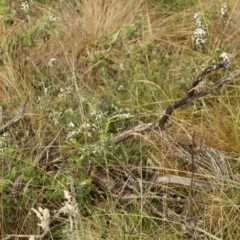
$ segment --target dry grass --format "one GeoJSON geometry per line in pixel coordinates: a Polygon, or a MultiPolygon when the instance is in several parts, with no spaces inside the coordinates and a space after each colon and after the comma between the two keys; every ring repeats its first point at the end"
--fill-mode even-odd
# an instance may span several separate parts
{"type": "Polygon", "coordinates": [[[200,72],[202,67],[211,64],[213,60],[220,61],[219,54],[224,51],[232,54],[234,58],[228,71],[220,71],[206,78],[206,83],[217,80],[238,67],[239,59],[238,55],[240,2],[232,0],[228,1],[230,8],[225,19],[221,19],[219,12],[224,1],[176,1],[173,5],[149,1],[100,0],[96,1],[81,0],[77,1],[54,1],[50,4],[35,3],[30,5],[29,14],[24,13],[17,4],[11,7],[18,8],[16,15],[6,14],[12,23],[1,17],[0,22],[1,31],[0,100],[4,110],[4,122],[9,121],[22,100],[29,94],[30,98],[23,121],[8,131],[8,135],[0,137],[1,183],[1,233],[36,233],[36,217],[28,214],[32,207],[43,206],[53,211],[61,208],[64,201],[63,189],[69,190],[77,200],[74,210],[81,215],[84,231],[80,226],[75,214],[54,219],[50,228],[51,235],[45,239],[84,239],[104,238],[115,239],[198,239],[194,234],[204,233],[210,239],[239,239],[239,182],[240,174],[238,154],[240,150],[239,125],[239,94],[238,79],[200,100],[193,102],[174,112],[168,127],[164,132],[153,131],[144,135],[138,134],[127,141],[116,146],[92,148],[91,144],[97,141],[103,144],[109,138],[140,123],[155,122],[165,107],[188,92],[192,78],[200,72]],[[195,25],[193,16],[196,11],[204,13],[208,41],[201,45],[194,44],[191,38],[195,25]],[[171,182],[154,186],[154,176],[170,176],[197,180],[214,187],[207,189],[201,189],[171,182]],[[191,143],[193,135],[198,143],[203,143],[218,154],[215,158],[193,155],[180,144],[191,143]],[[60,136],[40,160],[38,165],[34,164],[35,157],[45,149],[63,126],[60,136]],[[221,173],[219,165],[222,156],[231,156],[221,173]],[[127,188],[123,198],[114,185],[114,181],[127,188]],[[66,137],[74,131],[78,132],[70,140],[66,137]],[[23,176],[19,187],[15,188],[19,176],[23,176]],[[50,21],[50,16],[57,17],[57,21],[50,21]],[[152,199],[154,193],[162,199],[152,199]],[[151,186],[144,183],[151,178],[151,186]],[[195,160],[195,170],[191,165],[195,160]]]}

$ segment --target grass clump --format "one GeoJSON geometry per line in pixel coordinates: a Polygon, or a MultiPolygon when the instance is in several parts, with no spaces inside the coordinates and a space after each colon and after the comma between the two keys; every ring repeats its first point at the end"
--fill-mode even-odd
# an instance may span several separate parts
{"type": "Polygon", "coordinates": [[[213,2],[205,1],[161,1],[146,0],[136,1],[110,0],[90,1],[27,1],[22,3],[1,3],[0,8],[4,14],[0,19],[1,34],[0,57],[0,100],[3,111],[2,125],[10,121],[25,97],[30,96],[22,120],[0,135],[1,182],[1,234],[3,239],[15,237],[54,239],[200,239],[203,235],[207,239],[239,239],[238,201],[239,197],[239,90],[237,77],[217,90],[174,111],[164,130],[159,131],[155,129],[144,134],[136,132],[126,141],[115,141],[125,131],[158,121],[166,106],[183,97],[190,89],[193,79],[207,66],[232,58],[229,69],[215,71],[204,78],[197,90],[201,91],[238,68],[238,24],[240,4],[233,0],[213,2]]]}

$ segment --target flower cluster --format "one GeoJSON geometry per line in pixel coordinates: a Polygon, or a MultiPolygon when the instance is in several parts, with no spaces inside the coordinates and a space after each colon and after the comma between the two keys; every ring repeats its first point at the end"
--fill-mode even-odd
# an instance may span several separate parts
{"type": "Polygon", "coordinates": [[[29,2],[32,4],[33,4],[33,0],[28,1],[25,1],[21,3],[21,10],[26,11],[24,12],[28,12],[29,8],[29,2]]]}
{"type": "Polygon", "coordinates": [[[26,2],[22,2],[21,5],[21,10],[28,11],[29,10],[29,6],[28,1],[24,1],[26,2]]]}
{"type": "Polygon", "coordinates": [[[220,54],[220,58],[225,62],[229,62],[231,59],[231,55],[225,52],[223,52],[220,54]]]}
{"type": "Polygon", "coordinates": [[[197,44],[204,44],[207,38],[207,35],[206,26],[202,18],[202,15],[199,13],[195,13],[194,16],[196,28],[193,33],[192,38],[193,41],[197,44]]]}
{"type": "Polygon", "coordinates": [[[55,16],[52,16],[52,14],[49,18],[50,22],[54,22],[58,20],[59,20],[59,18],[55,16]]]}
{"type": "Polygon", "coordinates": [[[73,141],[73,138],[78,135],[87,132],[88,137],[92,137],[92,132],[93,132],[99,128],[94,124],[86,123],[85,123],[78,127],[72,122],[71,121],[68,125],[68,127],[70,127],[74,130],[72,130],[67,134],[66,139],[67,143],[69,140],[70,142],[73,141]]]}
{"type": "Polygon", "coordinates": [[[226,2],[224,2],[221,7],[220,12],[221,18],[222,18],[226,17],[228,9],[228,6],[226,2]]]}

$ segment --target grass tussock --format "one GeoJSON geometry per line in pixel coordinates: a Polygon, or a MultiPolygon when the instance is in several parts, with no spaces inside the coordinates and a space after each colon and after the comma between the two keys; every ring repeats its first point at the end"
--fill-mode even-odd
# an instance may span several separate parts
{"type": "Polygon", "coordinates": [[[202,98],[190,102],[174,111],[163,131],[155,130],[135,133],[128,140],[116,143],[114,137],[139,125],[157,122],[166,107],[187,94],[190,90],[192,81],[207,66],[224,61],[226,56],[232,58],[229,68],[216,70],[206,76],[196,90],[201,91],[239,68],[238,46],[240,2],[236,1],[195,1],[191,0],[165,1],[143,0],[139,1],[107,0],[92,1],[83,0],[79,1],[29,1],[17,4],[9,1],[0,4],[1,13],[0,22],[1,39],[0,44],[0,104],[3,109],[1,126],[9,122],[15,115],[22,101],[29,96],[23,118],[0,135],[0,188],[1,192],[0,217],[0,232],[2,239],[23,237],[31,239],[31,235],[45,239],[201,239],[240,239],[239,201],[240,191],[239,142],[239,76],[202,98]]]}

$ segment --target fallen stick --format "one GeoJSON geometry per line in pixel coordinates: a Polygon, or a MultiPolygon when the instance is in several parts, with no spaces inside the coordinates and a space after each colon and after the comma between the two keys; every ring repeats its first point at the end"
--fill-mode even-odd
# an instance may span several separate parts
{"type": "Polygon", "coordinates": [[[26,105],[29,99],[29,96],[27,96],[20,106],[18,111],[16,115],[8,122],[4,125],[5,126],[0,127],[0,134],[2,134],[9,128],[19,121],[23,118],[23,113],[24,115],[26,105]]]}
{"type": "MultiPolygon", "coordinates": [[[[130,129],[118,135],[111,139],[109,139],[104,143],[107,145],[116,144],[124,141],[130,138],[135,135],[144,133],[153,130],[163,130],[166,128],[166,124],[169,119],[174,111],[175,110],[181,107],[195,99],[197,99],[206,95],[215,90],[226,83],[232,80],[236,77],[240,76],[240,69],[237,70],[231,73],[227,76],[222,78],[211,85],[205,88],[198,92],[196,89],[198,85],[203,79],[206,75],[215,71],[222,68],[227,69],[229,62],[223,62],[206,68],[195,78],[192,84],[191,89],[187,92],[185,96],[169,105],[165,109],[164,113],[158,121],[158,122],[153,123],[141,124],[130,129]]],[[[91,145],[94,146],[100,143],[95,143],[91,145]]]]}

